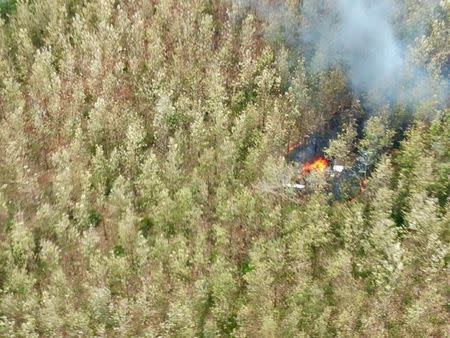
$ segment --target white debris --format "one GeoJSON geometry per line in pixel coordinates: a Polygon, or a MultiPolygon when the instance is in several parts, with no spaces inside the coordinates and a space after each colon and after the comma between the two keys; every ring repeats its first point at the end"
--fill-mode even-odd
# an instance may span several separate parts
{"type": "Polygon", "coordinates": [[[299,184],[284,184],[284,187],[297,189],[301,190],[305,189],[305,185],[299,184]]]}
{"type": "Polygon", "coordinates": [[[344,166],[340,165],[334,165],[333,167],[333,171],[340,173],[344,170],[344,166]]]}

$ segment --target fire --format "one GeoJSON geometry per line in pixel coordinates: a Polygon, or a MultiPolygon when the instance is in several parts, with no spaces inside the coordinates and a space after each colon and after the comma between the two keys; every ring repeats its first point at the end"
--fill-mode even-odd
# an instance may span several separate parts
{"type": "Polygon", "coordinates": [[[289,153],[298,147],[299,147],[300,143],[296,143],[296,144],[289,145],[288,148],[288,153],[289,153]]]}
{"type": "Polygon", "coordinates": [[[328,161],[327,159],[323,157],[319,157],[319,158],[305,164],[302,171],[304,173],[310,173],[314,171],[317,172],[324,172],[328,166],[328,161]]]}

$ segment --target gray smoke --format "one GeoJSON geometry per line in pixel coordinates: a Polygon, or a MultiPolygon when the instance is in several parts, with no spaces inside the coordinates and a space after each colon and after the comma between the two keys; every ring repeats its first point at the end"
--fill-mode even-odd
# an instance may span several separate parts
{"type": "Polygon", "coordinates": [[[388,88],[393,89],[404,67],[403,54],[399,44],[395,37],[390,20],[388,7],[384,1],[379,1],[375,4],[370,6],[361,1],[345,0],[335,0],[327,17],[314,18],[312,8],[304,7],[306,16],[316,20],[303,36],[307,42],[313,42],[316,46],[316,53],[313,60],[316,67],[321,68],[342,64],[348,67],[348,74],[355,89],[367,91],[371,89],[388,88]]]}
{"type": "Polygon", "coordinates": [[[319,1],[308,0],[304,2],[302,11],[307,23],[303,30],[302,35],[304,42],[312,44],[315,50],[312,60],[312,64],[315,69],[325,69],[329,67],[342,66],[347,69],[347,73],[353,88],[356,92],[368,92],[374,94],[380,99],[387,99],[394,102],[414,104],[427,100],[442,101],[445,91],[438,78],[434,78],[418,65],[410,61],[411,57],[405,41],[400,41],[396,34],[394,27],[394,15],[399,9],[393,1],[385,0],[370,1],[338,0],[327,3],[327,8],[322,8],[327,14],[318,12],[319,1]]]}
{"type": "MultiPolygon", "coordinates": [[[[402,41],[397,35],[394,23],[394,15],[406,10],[401,7],[401,1],[385,0],[372,1],[368,0],[304,0],[300,11],[303,19],[297,28],[298,44],[302,49],[307,51],[310,66],[312,70],[319,71],[335,67],[341,67],[345,69],[351,85],[356,94],[368,93],[380,101],[390,101],[395,103],[418,104],[426,101],[443,102],[448,93],[448,79],[441,79],[428,73],[423,66],[416,64],[412,61],[411,50],[408,45],[411,41],[402,41]]],[[[262,6],[260,2],[247,0],[246,3],[254,8],[269,21],[289,16],[281,13],[287,9],[281,6],[271,7],[267,5],[262,6]]],[[[428,12],[432,13],[438,1],[424,1],[424,6],[428,6],[428,12]]],[[[293,27],[285,27],[285,31],[294,31],[293,27]]]]}

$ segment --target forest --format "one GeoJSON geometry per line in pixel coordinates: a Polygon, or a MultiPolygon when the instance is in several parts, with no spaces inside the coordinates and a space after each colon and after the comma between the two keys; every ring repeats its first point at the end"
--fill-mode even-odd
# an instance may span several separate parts
{"type": "Polygon", "coordinates": [[[0,337],[448,337],[450,329],[450,0],[0,0],[0,337]]]}

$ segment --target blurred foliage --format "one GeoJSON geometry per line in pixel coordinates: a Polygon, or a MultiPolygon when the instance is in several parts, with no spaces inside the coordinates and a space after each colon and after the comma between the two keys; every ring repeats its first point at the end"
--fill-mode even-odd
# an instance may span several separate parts
{"type": "Polygon", "coordinates": [[[0,15],[3,19],[7,19],[16,9],[16,0],[1,0],[0,3],[0,15]]]}
{"type": "MultiPolygon", "coordinates": [[[[345,71],[337,68],[313,74],[307,64],[307,49],[291,47],[296,35],[268,17],[267,12],[249,7],[250,1],[44,0],[18,2],[7,20],[0,21],[0,313],[0,337],[322,337],[343,336],[444,337],[448,331],[448,314],[450,110],[430,103],[419,107],[378,107],[368,97],[356,98],[348,87],[345,71]],[[364,183],[354,177],[342,185],[341,199],[330,195],[321,174],[311,176],[310,194],[299,195],[281,188],[299,174],[285,159],[288,147],[302,142],[314,132],[336,127],[341,131],[326,151],[329,157],[350,165],[363,156],[372,173],[364,183]]],[[[438,19],[416,43],[417,62],[425,62],[436,74],[445,72],[449,1],[441,1],[438,19]]],[[[420,20],[418,1],[409,1],[407,18],[399,18],[404,34],[420,20]]],[[[301,20],[298,1],[288,0],[281,5],[290,15],[278,17],[294,24],[301,20]]],[[[2,1],[0,9],[3,17],[9,7],[2,1]]]]}

